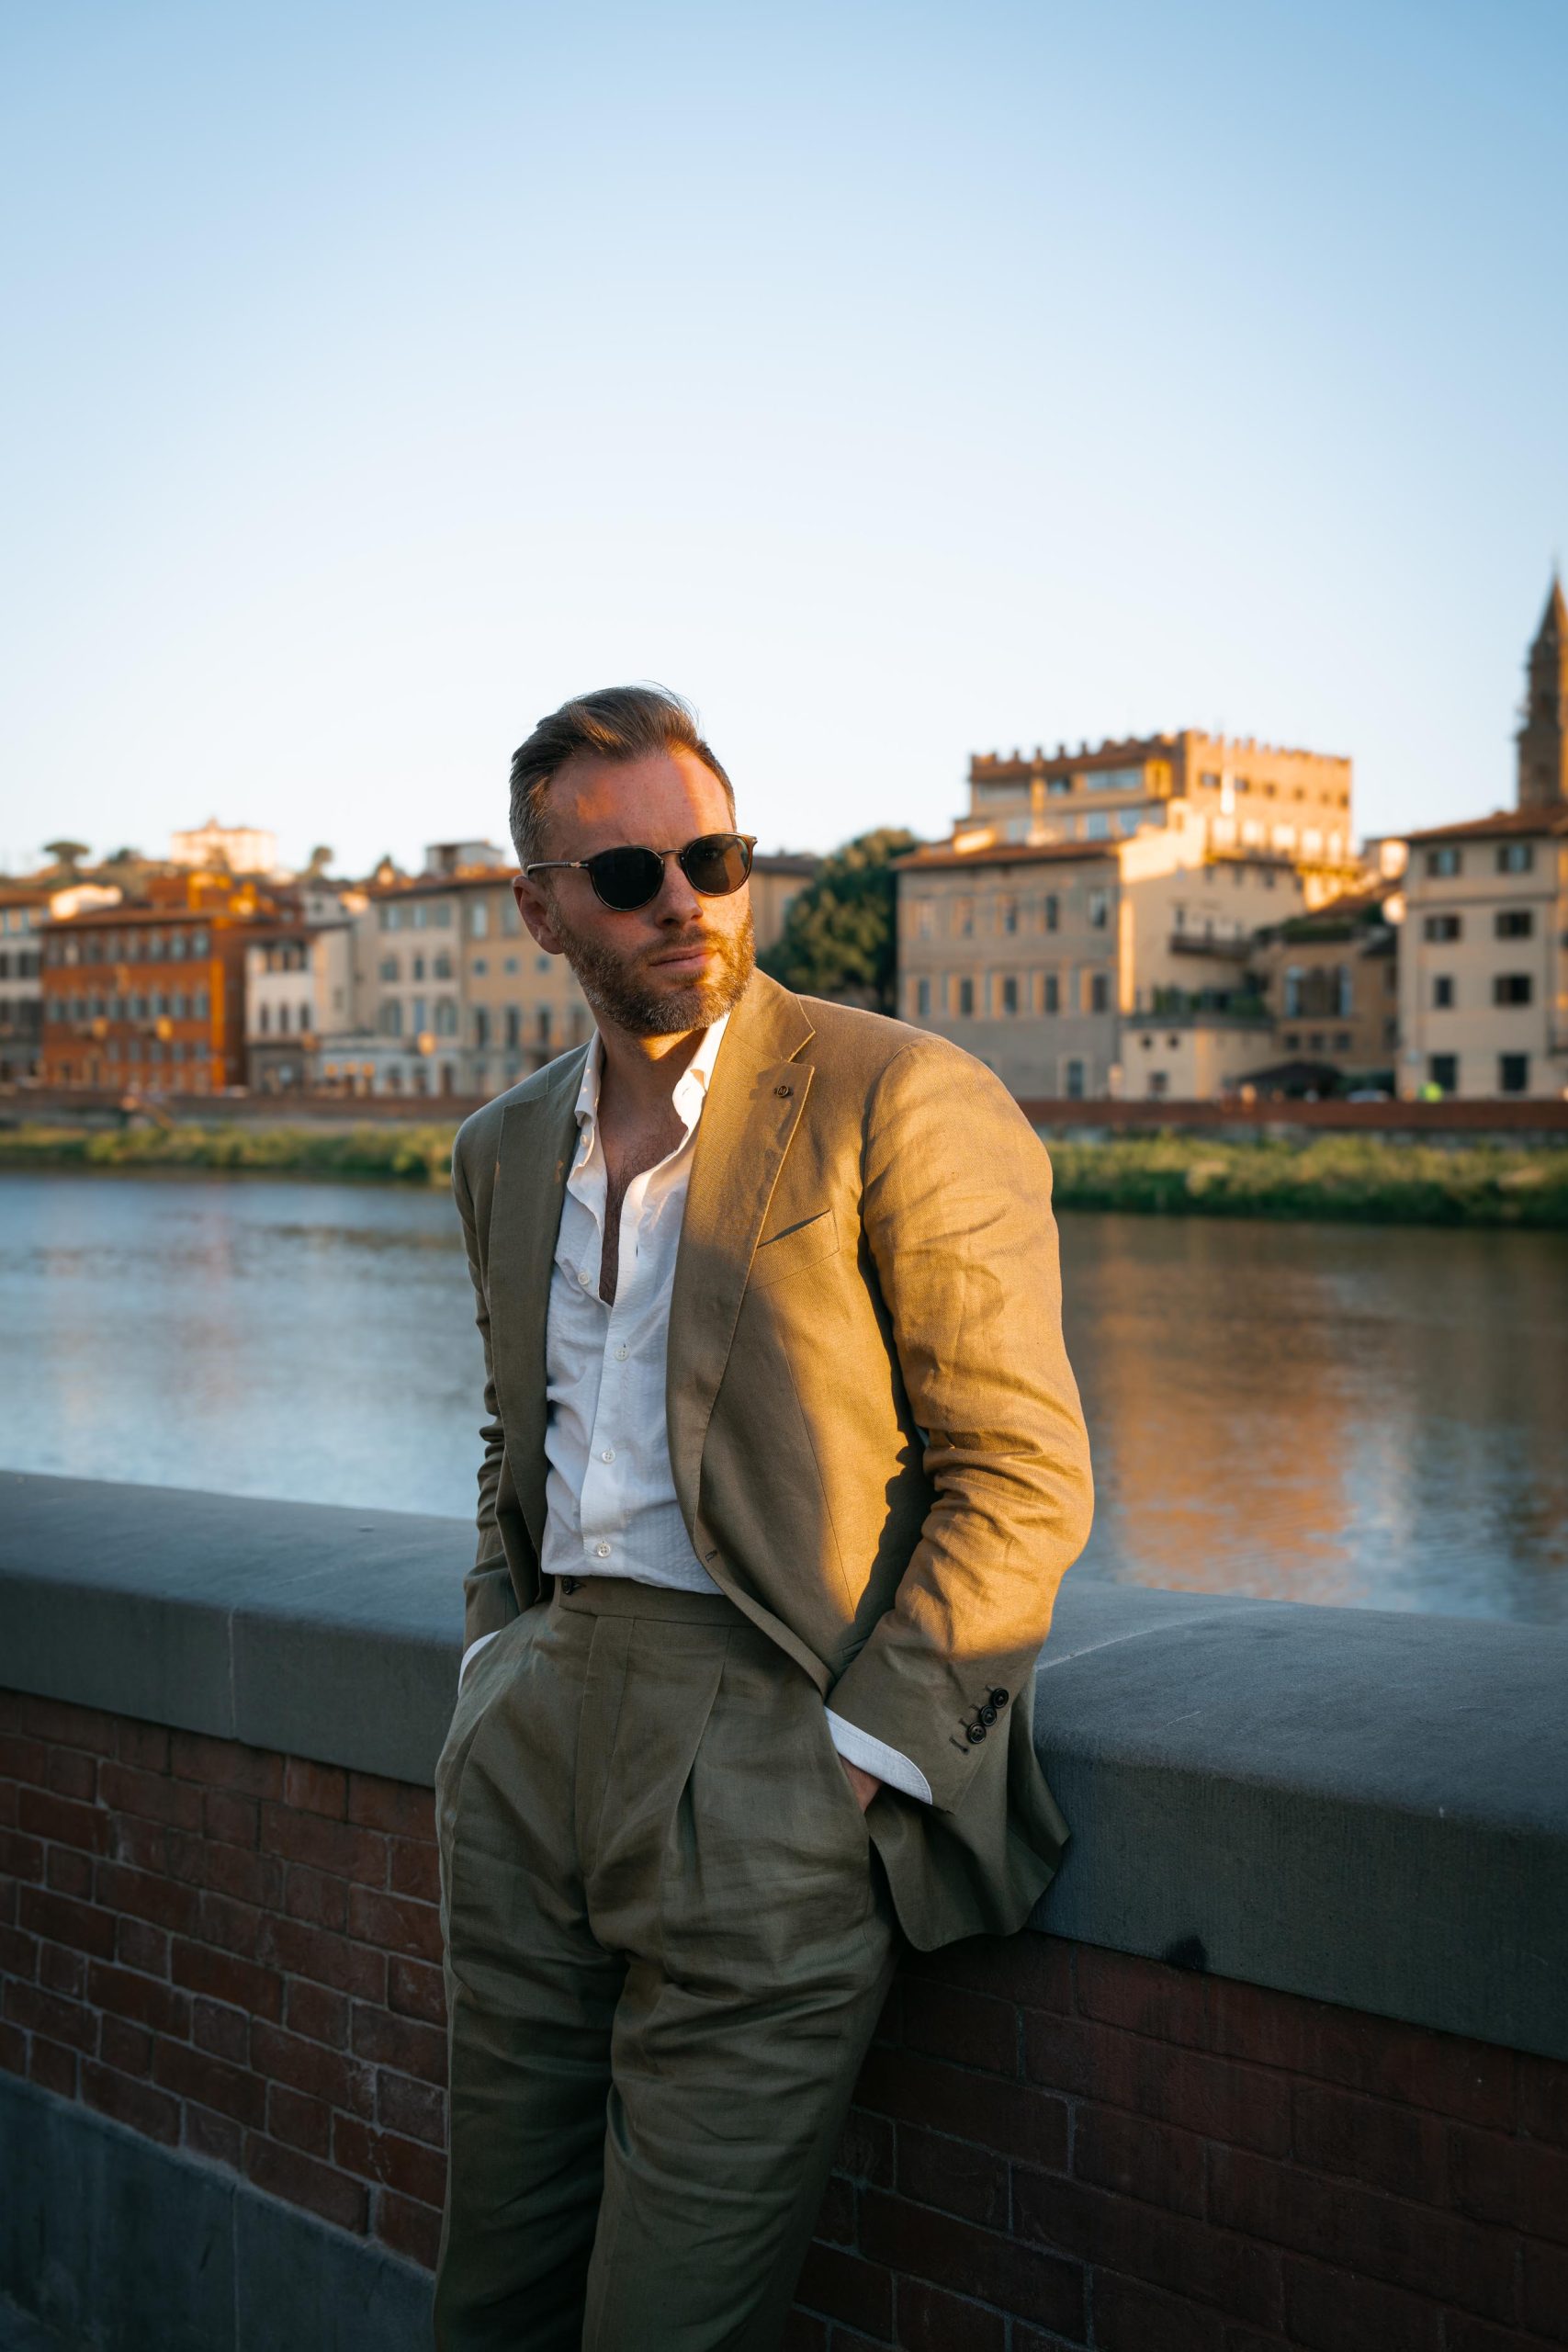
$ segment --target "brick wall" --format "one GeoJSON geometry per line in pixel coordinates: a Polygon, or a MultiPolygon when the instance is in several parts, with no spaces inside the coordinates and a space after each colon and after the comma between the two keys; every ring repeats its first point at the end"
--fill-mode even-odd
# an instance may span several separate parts
{"type": "MultiPolygon", "coordinates": [[[[1499,2352],[1568,2343],[1568,2065],[1055,1939],[1028,1936],[930,1955],[906,1969],[868,2064],[792,2320],[790,2352],[1037,2352],[1089,2346],[1111,2352],[1499,2352]]],[[[0,1693],[0,2064],[423,2263],[434,2259],[441,2189],[444,2097],[435,1866],[429,1792],[41,1700],[0,1693]]]]}

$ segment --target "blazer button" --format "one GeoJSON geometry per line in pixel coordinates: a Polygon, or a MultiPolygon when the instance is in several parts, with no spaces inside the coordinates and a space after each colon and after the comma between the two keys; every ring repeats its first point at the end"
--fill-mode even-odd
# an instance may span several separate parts
{"type": "Polygon", "coordinates": [[[998,1711],[995,1706],[988,1703],[979,1711],[981,1723],[987,1726],[994,1724],[997,1720],[998,1711]]]}
{"type": "Polygon", "coordinates": [[[966,1737],[970,1744],[976,1745],[983,1741],[987,1736],[984,1724],[976,1723],[967,1727],[966,1737]]]}
{"type": "Polygon", "coordinates": [[[781,1083],[774,1088],[775,1096],[780,1099],[787,1099],[791,1097],[793,1090],[788,1083],[781,1083]]]}
{"type": "Polygon", "coordinates": [[[999,1709],[1008,1705],[1010,1693],[1004,1689],[997,1688],[989,1691],[989,1702],[992,1706],[999,1709]]]}

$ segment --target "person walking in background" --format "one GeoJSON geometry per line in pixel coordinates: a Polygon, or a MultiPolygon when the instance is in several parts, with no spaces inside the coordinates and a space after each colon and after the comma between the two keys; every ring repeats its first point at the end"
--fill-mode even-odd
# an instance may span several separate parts
{"type": "Polygon", "coordinates": [[[441,2352],[762,2352],[778,2343],[852,2088],[901,1948],[1020,1928],[1054,1872],[1067,1832],[1034,1756],[1032,1676],[1059,1581],[1087,1540],[1092,1501],[1087,1436],[1064,1344],[1047,1153],[994,1076],[951,1043],[874,1014],[792,995],[755,970],[747,884],[751,856],[726,774],[677,697],[642,686],[583,695],[541,722],[513,762],[517,904],[540,947],[567,957],[596,1016],[596,1035],[466,1121],[452,1162],[485,1354],[484,1452],[457,1704],[436,1773],[451,2065],[451,2165],[434,2310],[441,2352]]]}

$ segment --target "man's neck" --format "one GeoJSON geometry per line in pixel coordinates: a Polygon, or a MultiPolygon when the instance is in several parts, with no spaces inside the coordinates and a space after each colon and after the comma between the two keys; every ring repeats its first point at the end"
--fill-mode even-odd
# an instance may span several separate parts
{"type": "Polygon", "coordinates": [[[704,1026],[671,1035],[650,1036],[635,1035],[611,1021],[599,1020],[601,1055],[600,1100],[602,1119],[608,1104],[613,1117],[636,1125],[655,1117],[671,1101],[677,1084],[698,1053],[707,1031],[704,1026]]]}

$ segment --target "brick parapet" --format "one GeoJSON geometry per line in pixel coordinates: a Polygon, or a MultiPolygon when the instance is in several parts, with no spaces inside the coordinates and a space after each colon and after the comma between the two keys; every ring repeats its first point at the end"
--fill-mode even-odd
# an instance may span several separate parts
{"type": "MultiPolygon", "coordinates": [[[[864,2071],[791,2324],[791,2352],[1044,2352],[1049,2346],[1110,2352],[1495,2352],[1568,2342],[1568,2064],[1066,1939],[1029,1933],[911,1960],[864,2071]]],[[[434,2259],[444,2160],[444,2043],[431,1792],[425,1787],[32,1695],[0,1692],[0,2066],[420,2263],[434,2259]]]]}

